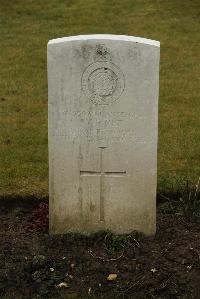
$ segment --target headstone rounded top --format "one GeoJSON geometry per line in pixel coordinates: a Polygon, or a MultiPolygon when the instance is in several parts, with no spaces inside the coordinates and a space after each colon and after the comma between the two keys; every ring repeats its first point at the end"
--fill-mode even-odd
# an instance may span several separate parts
{"type": "Polygon", "coordinates": [[[102,34],[93,34],[89,35],[81,35],[65,37],[53,39],[48,42],[48,45],[60,43],[76,41],[96,40],[108,40],[119,41],[132,42],[142,44],[151,45],[156,47],[160,47],[160,42],[154,40],[143,38],[132,36],[122,35],[102,34]]]}

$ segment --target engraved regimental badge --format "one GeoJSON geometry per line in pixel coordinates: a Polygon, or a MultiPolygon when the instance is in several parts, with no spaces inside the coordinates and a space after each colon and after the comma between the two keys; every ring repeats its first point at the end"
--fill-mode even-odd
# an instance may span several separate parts
{"type": "Polygon", "coordinates": [[[102,59],[102,61],[97,61],[89,65],[85,70],[82,77],[82,88],[85,94],[93,103],[101,105],[107,105],[117,100],[121,95],[124,89],[124,76],[121,70],[115,65],[111,62],[106,60],[106,58],[104,55],[103,60],[101,57],[97,57],[97,59],[102,59]]]}

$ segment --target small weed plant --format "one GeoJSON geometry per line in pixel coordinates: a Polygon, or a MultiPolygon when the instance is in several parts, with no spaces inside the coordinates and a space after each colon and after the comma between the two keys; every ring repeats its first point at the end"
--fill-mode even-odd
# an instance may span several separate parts
{"type": "Polygon", "coordinates": [[[140,246],[139,247],[139,243],[136,239],[135,236],[131,234],[127,235],[116,235],[109,232],[106,236],[104,241],[104,245],[107,251],[111,253],[109,254],[121,254],[129,252],[129,254],[133,254],[134,256],[138,253],[135,252],[138,251],[140,246]]]}
{"type": "Polygon", "coordinates": [[[109,250],[114,253],[118,253],[122,251],[128,246],[129,246],[130,241],[130,237],[125,235],[116,235],[109,233],[106,238],[105,243],[106,241],[106,245],[109,250]]]}
{"type": "Polygon", "coordinates": [[[62,282],[65,277],[64,273],[59,268],[59,264],[54,261],[49,259],[45,256],[41,255],[38,255],[33,257],[30,267],[31,267],[31,274],[33,283],[36,290],[38,294],[42,295],[46,295],[50,292],[52,288],[56,288],[54,287],[61,282],[62,282]]]}

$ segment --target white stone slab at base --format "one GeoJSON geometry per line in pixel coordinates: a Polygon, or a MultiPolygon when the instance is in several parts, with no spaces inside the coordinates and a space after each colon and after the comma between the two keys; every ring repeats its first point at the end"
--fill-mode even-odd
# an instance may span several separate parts
{"type": "Polygon", "coordinates": [[[159,68],[159,59],[160,51],[159,42],[136,37],[109,35],[88,35],[84,36],[68,37],[48,41],[48,81],[49,115],[49,180],[50,202],[50,233],[58,233],[77,232],[87,234],[101,230],[110,230],[116,233],[128,233],[134,230],[141,231],[148,235],[154,234],[156,229],[156,191],[157,169],[157,139],[159,68]]]}

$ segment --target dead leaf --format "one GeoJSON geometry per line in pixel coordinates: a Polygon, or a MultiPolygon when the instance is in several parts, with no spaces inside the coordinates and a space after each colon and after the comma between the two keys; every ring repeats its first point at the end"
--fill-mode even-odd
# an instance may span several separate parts
{"type": "Polygon", "coordinates": [[[88,291],[88,295],[92,294],[91,293],[91,287],[89,287],[88,291]]]}
{"type": "Polygon", "coordinates": [[[66,288],[70,287],[68,286],[70,285],[65,282],[63,282],[59,284],[55,287],[59,288],[63,288],[62,287],[66,288]]]}
{"type": "Polygon", "coordinates": [[[117,274],[109,274],[109,277],[108,275],[107,280],[111,281],[116,280],[117,276],[117,274]]]}

